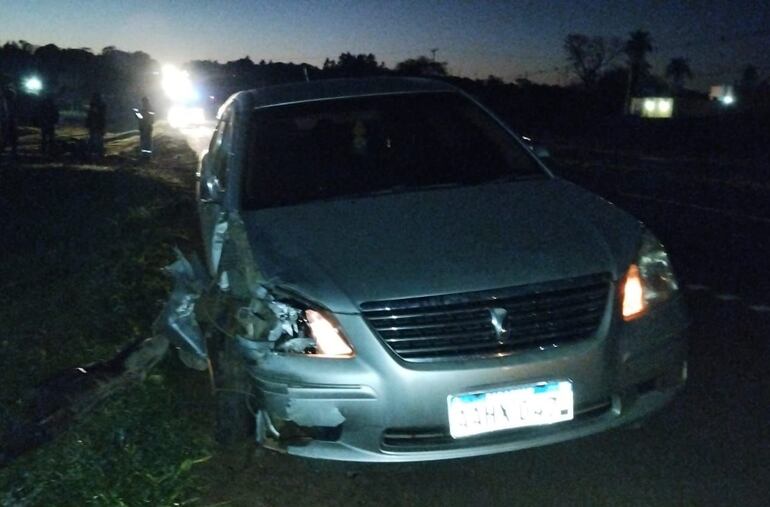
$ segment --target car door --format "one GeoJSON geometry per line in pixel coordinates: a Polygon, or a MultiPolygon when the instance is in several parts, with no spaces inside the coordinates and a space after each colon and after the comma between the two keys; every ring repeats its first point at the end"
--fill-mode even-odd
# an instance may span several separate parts
{"type": "Polygon", "coordinates": [[[227,216],[224,204],[228,183],[228,169],[232,159],[233,117],[232,108],[228,108],[222,115],[213,134],[208,153],[204,157],[201,164],[201,169],[199,199],[199,213],[201,224],[201,230],[207,266],[212,276],[216,276],[225,231],[227,226],[226,220],[227,216]]]}

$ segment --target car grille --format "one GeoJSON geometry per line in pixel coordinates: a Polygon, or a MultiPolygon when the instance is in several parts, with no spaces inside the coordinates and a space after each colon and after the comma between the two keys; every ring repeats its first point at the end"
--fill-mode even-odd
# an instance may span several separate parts
{"type": "Polygon", "coordinates": [[[511,354],[520,350],[557,347],[563,344],[586,339],[595,335],[607,304],[610,291],[610,278],[607,273],[553,282],[488,291],[365,303],[361,305],[363,316],[388,347],[401,358],[408,361],[448,360],[473,356],[489,357],[511,354]]]}

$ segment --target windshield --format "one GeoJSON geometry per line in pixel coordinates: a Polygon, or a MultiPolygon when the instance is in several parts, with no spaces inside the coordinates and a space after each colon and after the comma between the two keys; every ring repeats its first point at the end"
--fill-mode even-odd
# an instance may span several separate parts
{"type": "Polygon", "coordinates": [[[507,131],[473,102],[459,94],[445,92],[389,95],[329,100],[259,109],[253,113],[247,169],[244,176],[243,208],[252,209],[290,205],[316,200],[351,197],[387,192],[396,192],[454,185],[474,185],[504,178],[546,177],[545,173],[529,153],[511,137],[507,131]]]}

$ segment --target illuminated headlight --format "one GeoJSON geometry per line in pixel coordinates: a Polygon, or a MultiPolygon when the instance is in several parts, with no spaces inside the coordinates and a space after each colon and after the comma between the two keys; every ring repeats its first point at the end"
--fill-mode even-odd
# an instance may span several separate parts
{"type": "Polygon", "coordinates": [[[274,349],[279,352],[301,354],[313,357],[338,358],[349,358],[354,356],[355,352],[343,333],[339,324],[332,314],[324,310],[310,308],[278,301],[274,301],[269,304],[279,321],[268,339],[275,342],[274,349]]]}
{"type": "Polygon", "coordinates": [[[306,322],[310,332],[308,333],[315,342],[315,355],[325,357],[352,357],[354,353],[353,349],[343,335],[339,325],[331,316],[315,310],[307,309],[304,313],[306,322]]]}
{"type": "Polygon", "coordinates": [[[178,68],[173,65],[167,64],[162,67],[162,74],[161,87],[168,98],[173,101],[179,103],[189,103],[198,99],[199,95],[192,83],[191,79],[188,72],[178,68]]]}
{"type": "Polygon", "coordinates": [[[168,121],[170,125],[175,128],[185,128],[191,125],[200,124],[204,123],[204,112],[202,108],[198,107],[190,107],[175,105],[170,108],[168,114],[168,121]]]}
{"type": "Polygon", "coordinates": [[[621,286],[622,294],[622,312],[624,320],[631,320],[644,314],[650,306],[667,299],[678,290],[678,284],[674,275],[669,258],[662,244],[649,232],[645,231],[642,236],[641,246],[636,261],[629,268],[621,286]]]}

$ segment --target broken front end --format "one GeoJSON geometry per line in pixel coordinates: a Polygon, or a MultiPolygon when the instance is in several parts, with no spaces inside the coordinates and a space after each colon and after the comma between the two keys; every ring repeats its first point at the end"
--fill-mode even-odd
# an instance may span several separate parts
{"type": "MultiPolygon", "coordinates": [[[[220,251],[217,256],[217,277],[210,277],[197,257],[186,258],[178,249],[176,261],[164,269],[174,279],[174,286],[168,301],[154,326],[157,335],[166,336],[175,347],[182,362],[190,368],[211,371],[215,395],[219,398],[230,397],[229,403],[218,403],[218,418],[228,425],[237,424],[246,409],[248,427],[227,430],[227,440],[253,433],[258,443],[277,450],[287,450],[289,446],[306,444],[312,441],[333,441],[339,437],[345,417],[333,401],[337,396],[322,388],[305,392],[295,380],[287,383],[276,382],[276,378],[290,379],[292,371],[298,374],[317,368],[320,376],[339,374],[339,363],[355,356],[354,350],[341,331],[340,324],[330,312],[311,304],[280,286],[265,280],[253,263],[244,260],[253,260],[241,221],[236,213],[218,227],[220,251]],[[311,358],[323,358],[331,361],[316,362],[311,358]]],[[[345,388],[340,394],[344,398],[350,391],[345,388]]]]}

